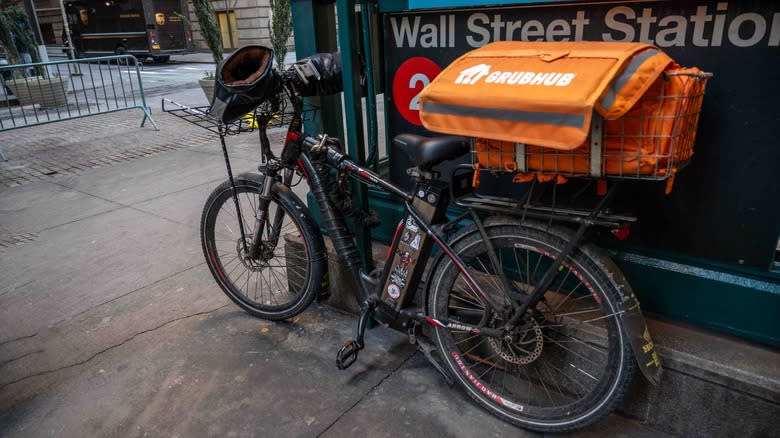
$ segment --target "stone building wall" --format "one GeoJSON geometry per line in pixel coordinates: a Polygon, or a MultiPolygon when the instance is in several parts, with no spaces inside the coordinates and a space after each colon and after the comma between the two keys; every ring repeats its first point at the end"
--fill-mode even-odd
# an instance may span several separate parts
{"type": "MultiPolygon", "coordinates": [[[[212,8],[217,12],[234,11],[235,15],[239,47],[250,44],[256,44],[270,46],[270,0],[212,0],[212,8]]],[[[188,14],[192,23],[193,39],[197,49],[202,50],[208,49],[200,33],[191,0],[187,0],[188,14]]],[[[291,37],[288,43],[288,49],[293,49],[293,41],[291,37]]]]}

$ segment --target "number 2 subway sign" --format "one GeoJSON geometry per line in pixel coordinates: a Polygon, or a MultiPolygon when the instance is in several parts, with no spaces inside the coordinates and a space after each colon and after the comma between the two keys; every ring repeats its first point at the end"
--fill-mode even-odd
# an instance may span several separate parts
{"type": "MultiPolygon", "coordinates": [[[[494,41],[640,41],[656,45],[679,63],[715,73],[715,77],[708,85],[697,143],[697,153],[690,170],[681,173],[682,178],[689,174],[702,181],[722,181],[725,176],[736,183],[697,195],[675,188],[674,196],[688,197],[696,205],[702,205],[700,223],[713,223],[705,211],[716,212],[722,222],[712,226],[746,228],[758,241],[776,244],[775,226],[780,207],[769,207],[770,202],[758,198],[749,206],[743,196],[759,196],[745,181],[755,180],[755,175],[776,175],[780,173],[780,159],[774,131],[780,115],[775,99],[780,96],[780,2],[773,0],[753,1],[675,1],[547,4],[386,14],[384,20],[388,86],[388,134],[392,136],[402,132],[426,133],[419,120],[419,94],[444,67],[466,52],[494,41]],[[756,219],[749,227],[739,220],[745,213],[756,219]],[[741,206],[722,213],[723,200],[741,206]],[[762,217],[752,210],[757,204],[770,209],[762,217]],[[775,145],[771,149],[746,145],[775,145]]],[[[696,254],[731,261],[740,253],[739,261],[758,260],[758,251],[770,253],[772,248],[752,248],[745,237],[713,236],[713,231],[693,226],[680,241],[691,242],[690,233],[706,232],[708,237],[696,235],[696,254]],[[714,242],[720,239],[734,242],[714,242]]],[[[663,239],[676,240],[676,235],[664,235],[663,239]]],[[[521,92],[525,87],[517,86],[510,92],[521,92]]]]}

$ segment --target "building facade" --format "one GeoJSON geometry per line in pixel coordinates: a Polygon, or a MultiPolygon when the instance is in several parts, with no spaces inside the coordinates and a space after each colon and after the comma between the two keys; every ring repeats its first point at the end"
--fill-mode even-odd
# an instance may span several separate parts
{"type": "MultiPolygon", "coordinates": [[[[212,0],[212,6],[215,12],[215,17],[220,28],[224,50],[229,52],[236,48],[244,45],[255,44],[270,46],[270,0],[212,0]]],[[[45,45],[63,45],[63,19],[59,0],[33,0],[43,40],[45,45]]],[[[208,50],[200,32],[197,18],[195,15],[191,0],[180,0],[181,9],[180,13],[190,21],[196,50],[208,50]]],[[[62,0],[67,4],[67,0],[62,0]]]]}
{"type": "MultiPolygon", "coordinates": [[[[227,52],[239,47],[250,44],[257,44],[270,46],[270,0],[212,0],[212,5],[221,31],[223,48],[227,52]]],[[[198,49],[208,49],[200,33],[191,0],[186,1],[187,15],[192,23],[193,39],[198,49]]]]}

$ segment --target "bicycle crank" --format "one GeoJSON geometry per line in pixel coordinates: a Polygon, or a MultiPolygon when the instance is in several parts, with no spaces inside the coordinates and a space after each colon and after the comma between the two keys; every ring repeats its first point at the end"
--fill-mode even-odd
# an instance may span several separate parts
{"type": "Polygon", "coordinates": [[[356,340],[347,340],[342,343],[340,348],[337,353],[336,363],[339,370],[343,370],[349,367],[357,360],[358,352],[364,348],[364,336],[368,320],[374,313],[376,306],[375,301],[367,300],[361,307],[361,312],[357,327],[356,340]]]}

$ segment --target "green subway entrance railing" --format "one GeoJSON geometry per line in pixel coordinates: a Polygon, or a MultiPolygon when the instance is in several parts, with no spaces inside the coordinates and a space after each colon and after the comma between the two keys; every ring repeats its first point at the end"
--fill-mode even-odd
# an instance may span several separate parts
{"type": "MultiPolygon", "coordinates": [[[[292,0],[296,43],[299,57],[338,48],[346,62],[344,114],[339,96],[321,104],[324,124],[315,131],[338,135],[347,143],[349,153],[364,165],[370,154],[365,145],[375,143],[363,125],[373,126],[371,118],[362,116],[355,68],[362,63],[375,83],[365,101],[378,89],[385,90],[384,101],[366,102],[369,115],[384,103],[385,141],[402,132],[432,135],[400,111],[412,105],[395,97],[393,84],[412,89],[410,77],[434,78],[436,72],[470,49],[500,39],[618,41],[651,41],[680,63],[697,66],[716,75],[708,84],[693,163],[678,176],[671,196],[648,184],[632,184],[621,201],[640,218],[633,244],[611,243],[610,253],[635,290],[647,312],[780,347],[780,254],[778,241],[780,218],[779,190],[780,154],[774,130],[780,111],[766,96],[780,93],[778,81],[744,81],[744,71],[760,71],[769,76],[778,74],[780,66],[766,61],[775,57],[777,29],[742,23],[772,23],[778,12],[777,2],[737,0],[716,5],[669,1],[617,2],[514,1],[382,0],[375,2],[340,0],[336,3],[326,0],[292,0]],[[717,18],[703,34],[691,26],[677,33],[658,25],[646,26],[633,17],[675,17],[677,21],[693,23],[706,13],[717,18]],[[374,30],[366,31],[366,23],[379,23],[374,30]]],[[[370,234],[377,240],[388,241],[401,214],[401,205],[396,200],[370,190],[356,193],[356,201],[380,213],[384,224],[370,234]]],[[[408,161],[388,148],[391,179],[403,185],[408,161]]],[[[366,255],[368,233],[356,229],[361,248],[366,255]]],[[[500,183],[509,191],[518,185],[500,183]]]]}

